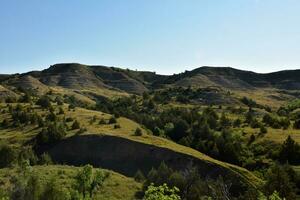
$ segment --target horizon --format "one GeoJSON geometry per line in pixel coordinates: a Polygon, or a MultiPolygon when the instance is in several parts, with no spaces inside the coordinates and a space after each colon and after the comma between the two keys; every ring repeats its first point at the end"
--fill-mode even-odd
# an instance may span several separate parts
{"type": "Polygon", "coordinates": [[[178,73],[162,74],[155,71],[145,70],[132,69],[125,66],[110,66],[99,64],[91,64],[72,62],[63,63],[57,63],[49,65],[48,67],[37,70],[31,70],[23,72],[11,73],[5,73],[7,74],[0,73],[0,75],[7,75],[24,74],[36,71],[42,71],[48,69],[53,66],[61,64],[75,64],[87,66],[106,67],[110,68],[112,67],[121,69],[125,70],[128,69],[132,71],[147,72],[151,72],[157,74],[157,75],[170,76],[179,74],[192,71],[201,68],[206,68],[204,67],[213,68],[231,68],[231,69],[243,71],[248,72],[252,72],[258,74],[267,74],[285,71],[291,71],[300,70],[300,68],[290,69],[286,69],[268,72],[258,72],[251,70],[242,69],[229,66],[203,66],[192,68],[189,70],[185,70],[181,72],[178,73]]]}
{"type": "Polygon", "coordinates": [[[98,1],[92,0],[85,3],[76,0],[71,3],[54,0],[50,2],[41,2],[34,0],[24,1],[1,1],[0,12],[0,24],[3,28],[0,34],[0,74],[8,74],[23,73],[34,70],[41,70],[47,68],[54,63],[66,63],[70,62],[94,64],[98,64],[142,71],[154,71],[159,74],[168,75],[181,73],[186,70],[190,71],[201,66],[229,66],[236,69],[251,71],[258,73],[268,73],[285,70],[292,70],[300,68],[300,58],[297,54],[300,50],[300,28],[297,24],[300,19],[299,9],[300,2],[295,0],[282,1],[278,0],[247,0],[240,2],[229,0],[225,2],[188,1],[163,1],[141,2],[136,0],[111,2],[107,0],[98,1]]]}

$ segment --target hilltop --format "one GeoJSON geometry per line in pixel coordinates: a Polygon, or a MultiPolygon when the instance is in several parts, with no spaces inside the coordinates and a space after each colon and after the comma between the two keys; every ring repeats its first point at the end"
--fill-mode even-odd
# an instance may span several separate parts
{"type": "Polygon", "coordinates": [[[229,67],[208,67],[208,66],[197,68],[191,71],[187,71],[183,73],[171,75],[160,75],[153,72],[135,71],[113,67],[90,65],[85,65],[74,63],[53,64],[51,67],[42,71],[34,71],[23,74],[10,76],[6,75],[1,76],[1,81],[11,85],[26,87],[33,87],[34,84],[36,87],[53,86],[58,86],[75,89],[84,88],[103,88],[121,90],[130,93],[140,94],[151,89],[158,89],[161,87],[175,86],[190,87],[203,87],[214,86],[222,88],[240,90],[249,89],[272,88],[290,90],[296,90],[300,89],[300,70],[288,70],[262,74],[249,71],[240,70],[229,67]]]}

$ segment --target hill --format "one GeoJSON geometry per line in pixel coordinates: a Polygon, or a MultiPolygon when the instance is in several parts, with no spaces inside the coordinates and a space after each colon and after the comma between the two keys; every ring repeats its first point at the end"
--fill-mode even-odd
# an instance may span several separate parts
{"type": "Polygon", "coordinates": [[[183,73],[171,76],[164,80],[163,84],[170,84],[178,86],[193,86],[197,87],[217,86],[222,88],[242,90],[245,89],[251,90],[257,88],[271,88],[291,90],[296,90],[300,89],[300,70],[289,70],[263,74],[247,71],[240,70],[229,67],[201,67],[191,71],[187,71],[183,73]]]}

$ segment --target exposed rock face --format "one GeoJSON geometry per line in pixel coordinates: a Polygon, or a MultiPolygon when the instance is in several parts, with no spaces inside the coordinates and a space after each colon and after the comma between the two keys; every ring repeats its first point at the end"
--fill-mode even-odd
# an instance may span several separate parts
{"type": "Polygon", "coordinates": [[[66,63],[64,64],[56,64],[45,70],[30,72],[25,74],[9,76],[5,75],[0,75],[0,82],[6,81],[11,84],[18,85],[36,86],[40,87],[47,86],[60,86],[65,88],[74,89],[99,88],[106,88],[120,90],[130,93],[141,94],[146,91],[153,89],[159,89],[167,87],[210,87],[210,86],[233,90],[250,90],[262,88],[273,88],[289,90],[300,90],[300,70],[288,70],[265,74],[261,74],[248,71],[239,70],[228,67],[201,67],[191,71],[187,71],[183,73],[167,76],[157,74],[153,72],[148,72],[127,70],[113,67],[84,65],[75,63],[66,63]]]}
{"type": "Polygon", "coordinates": [[[233,189],[243,189],[247,181],[239,174],[230,169],[224,167],[218,164],[199,159],[195,157],[181,153],[176,152],[168,149],[137,142],[123,138],[111,136],[87,135],[83,135],[65,139],[50,149],[49,152],[51,156],[56,162],[79,166],[84,164],[89,163],[95,166],[101,167],[113,170],[128,176],[133,176],[137,170],[141,170],[146,174],[150,171],[152,167],[158,167],[162,161],[174,169],[181,170],[186,170],[189,165],[196,166],[203,177],[216,178],[221,175],[226,179],[232,179],[233,189]]]}

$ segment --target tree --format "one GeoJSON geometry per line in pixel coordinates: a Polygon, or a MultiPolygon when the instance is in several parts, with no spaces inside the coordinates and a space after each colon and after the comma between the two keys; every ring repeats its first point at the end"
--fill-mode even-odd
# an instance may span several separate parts
{"type": "Polygon", "coordinates": [[[45,96],[42,96],[41,99],[40,97],[36,103],[38,105],[42,107],[43,108],[50,108],[51,107],[51,103],[49,97],[45,96]]]}
{"type": "Polygon", "coordinates": [[[41,132],[36,136],[37,143],[38,145],[49,144],[53,143],[62,139],[66,135],[66,131],[65,127],[63,123],[51,123],[47,128],[43,128],[41,132]]]}
{"type": "Polygon", "coordinates": [[[0,168],[9,167],[16,161],[17,157],[17,153],[15,149],[10,146],[6,144],[2,144],[0,147],[0,168]]]}
{"type": "Polygon", "coordinates": [[[97,188],[102,186],[104,184],[103,183],[108,176],[108,174],[106,174],[101,171],[95,171],[97,172],[93,173],[93,167],[90,165],[85,165],[78,173],[76,177],[76,189],[82,194],[84,199],[87,197],[92,197],[93,193],[97,188]]]}
{"type": "Polygon", "coordinates": [[[134,178],[137,182],[143,182],[145,179],[145,177],[143,173],[141,172],[143,171],[138,170],[135,175],[134,178]]]}
{"type": "Polygon", "coordinates": [[[279,160],[284,163],[284,162],[288,162],[291,164],[295,164],[295,165],[300,163],[300,146],[290,137],[292,136],[288,136],[287,138],[282,145],[279,154],[279,160]]]}
{"type": "Polygon", "coordinates": [[[184,120],[182,119],[180,119],[175,123],[174,128],[171,132],[170,136],[174,141],[178,141],[182,138],[186,136],[187,136],[187,131],[189,127],[188,123],[184,120]]]}
{"type": "Polygon", "coordinates": [[[292,183],[289,176],[282,166],[281,166],[277,164],[275,165],[269,169],[266,175],[266,182],[264,188],[267,195],[271,195],[276,190],[281,198],[285,198],[288,200],[294,200],[295,198],[294,185],[293,181],[292,183]]]}
{"type": "Polygon", "coordinates": [[[157,187],[152,184],[147,188],[147,189],[143,198],[143,200],[181,200],[180,196],[178,195],[179,191],[179,189],[175,187],[171,188],[168,187],[167,184],[163,184],[163,185],[157,187]]]}

